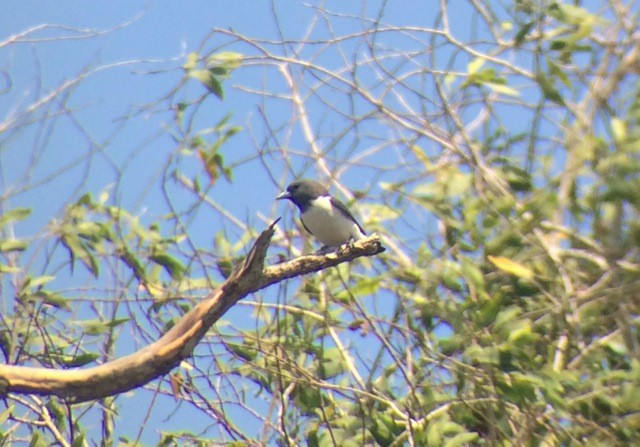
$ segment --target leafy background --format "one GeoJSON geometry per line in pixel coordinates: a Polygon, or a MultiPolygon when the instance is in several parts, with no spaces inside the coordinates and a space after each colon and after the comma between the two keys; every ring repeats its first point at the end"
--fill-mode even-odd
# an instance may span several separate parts
{"type": "Polygon", "coordinates": [[[638,177],[640,137],[638,9],[636,2],[518,2],[507,4],[460,1],[440,4],[367,2],[355,5],[221,2],[92,4],[13,2],[1,20],[2,116],[0,123],[2,298],[0,345],[5,363],[67,368],[107,361],[149,344],[226,277],[260,230],[282,214],[270,263],[316,248],[296,224],[294,210],[272,200],[291,180],[303,176],[320,179],[354,208],[367,231],[380,233],[388,250],[385,255],[278,285],[235,306],[173,375],[128,394],[74,407],[54,398],[12,395],[2,400],[2,442],[38,445],[212,445],[635,445],[638,441],[638,177]]]}

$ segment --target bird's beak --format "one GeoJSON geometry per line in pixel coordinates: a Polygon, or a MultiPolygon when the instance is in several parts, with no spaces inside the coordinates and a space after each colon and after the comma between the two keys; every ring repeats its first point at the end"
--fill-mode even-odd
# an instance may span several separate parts
{"type": "Polygon", "coordinates": [[[291,198],[291,194],[287,191],[285,191],[281,193],[276,197],[276,200],[289,199],[291,198]]]}

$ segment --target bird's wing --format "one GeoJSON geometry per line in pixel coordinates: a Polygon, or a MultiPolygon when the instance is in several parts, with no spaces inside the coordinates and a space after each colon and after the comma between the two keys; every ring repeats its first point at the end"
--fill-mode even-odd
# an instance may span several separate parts
{"type": "Polygon", "coordinates": [[[346,205],[339,200],[331,196],[331,204],[337,209],[346,217],[353,221],[359,228],[363,235],[367,234],[349,210],[346,205]]]}
{"type": "Polygon", "coordinates": [[[300,217],[300,221],[307,232],[309,234],[313,235],[313,234],[306,225],[301,215],[300,217]]]}

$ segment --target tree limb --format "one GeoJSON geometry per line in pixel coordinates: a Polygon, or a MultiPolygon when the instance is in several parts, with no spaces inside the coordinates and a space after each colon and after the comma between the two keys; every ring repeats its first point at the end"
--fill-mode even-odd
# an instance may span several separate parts
{"type": "Polygon", "coordinates": [[[284,280],[324,269],[365,256],[373,256],[384,251],[378,236],[374,235],[329,254],[304,256],[268,267],[264,266],[265,257],[274,232],[275,221],[259,236],[246,259],[225,282],[191,310],[174,326],[157,341],[130,355],[91,368],[62,370],[12,365],[0,365],[0,397],[10,393],[53,395],[65,398],[72,404],[116,395],[141,386],[167,373],[185,359],[190,357],[195,347],[213,324],[241,299],[252,293],[284,280]]]}

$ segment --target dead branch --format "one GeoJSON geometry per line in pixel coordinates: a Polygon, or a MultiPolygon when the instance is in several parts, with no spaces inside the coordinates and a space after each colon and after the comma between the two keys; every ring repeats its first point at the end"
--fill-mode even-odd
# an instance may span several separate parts
{"type": "Polygon", "coordinates": [[[0,396],[10,393],[53,395],[65,398],[72,404],[116,395],[141,386],[167,373],[182,361],[190,357],[195,347],[213,324],[224,315],[226,311],[247,295],[284,280],[328,268],[364,256],[372,256],[384,251],[376,234],[335,252],[324,255],[304,256],[269,267],[264,266],[265,256],[273,235],[276,221],[260,234],[246,259],[225,282],[191,310],[172,328],[154,343],[132,354],[95,367],[65,370],[9,365],[0,365],[0,396]]]}

